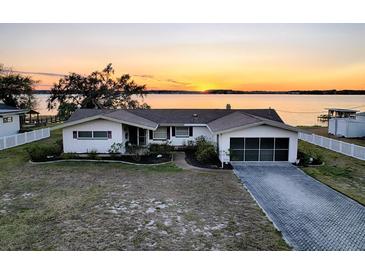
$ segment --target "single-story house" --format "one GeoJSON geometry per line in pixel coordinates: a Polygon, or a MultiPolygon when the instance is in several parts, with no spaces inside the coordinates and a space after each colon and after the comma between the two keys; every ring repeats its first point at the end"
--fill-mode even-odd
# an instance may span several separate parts
{"type": "Polygon", "coordinates": [[[365,112],[359,112],[358,110],[348,109],[332,108],[328,109],[328,133],[339,137],[352,138],[361,137],[365,137],[365,112]]]}
{"type": "Polygon", "coordinates": [[[65,153],[86,153],[95,150],[99,153],[107,153],[114,143],[128,143],[143,146],[147,146],[152,143],[163,143],[167,142],[176,147],[183,146],[198,137],[203,136],[208,140],[216,144],[221,162],[242,161],[282,161],[295,162],[297,158],[298,128],[285,124],[274,109],[136,109],[120,110],[78,109],[71,116],[60,128],[63,128],[63,147],[65,153]]]}
{"type": "Polygon", "coordinates": [[[9,106],[3,103],[0,103],[0,137],[13,135],[18,133],[20,129],[20,115],[25,115],[23,114],[27,112],[27,110],[22,110],[15,107],[9,106]]]}

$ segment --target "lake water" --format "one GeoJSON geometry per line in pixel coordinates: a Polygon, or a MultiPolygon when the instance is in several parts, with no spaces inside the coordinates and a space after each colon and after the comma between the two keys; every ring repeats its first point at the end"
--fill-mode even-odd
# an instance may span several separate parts
{"type": "MultiPolygon", "coordinates": [[[[321,114],[326,114],[325,108],[333,107],[342,108],[355,108],[365,112],[365,95],[278,95],[270,94],[266,95],[262,94],[228,95],[224,94],[218,95],[170,94],[172,95],[160,94],[150,94],[143,100],[153,108],[225,108],[226,104],[231,104],[232,108],[275,108],[279,114],[286,123],[293,125],[324,125],[316,118],[321,114]]],[[[38,106],[37,110],[42,114],[56,114],[56,111],[48,111],[46,101],[49,95],[36,95],[38,106]]]]}

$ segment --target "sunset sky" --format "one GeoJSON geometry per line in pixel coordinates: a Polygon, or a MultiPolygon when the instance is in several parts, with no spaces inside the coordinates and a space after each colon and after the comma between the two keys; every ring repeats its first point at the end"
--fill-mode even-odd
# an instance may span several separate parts
{"type": "Polygon", "coordinates": [[[37,89],[48,89],[52,83],[57,82],[60,75],[75,72],[84,74],[103,69],[107,63],[112,63],[118,75],[126,73],[131,74],[138,83],[146,84],[148,89],[196,90],[219,89],[250,90],[338,89],[365,89],[365,24],[85,24],[81,25],[65,24],[0,24],[0,63],[17,71],[32,73],[33,78],[40,81],[37,89]]]}

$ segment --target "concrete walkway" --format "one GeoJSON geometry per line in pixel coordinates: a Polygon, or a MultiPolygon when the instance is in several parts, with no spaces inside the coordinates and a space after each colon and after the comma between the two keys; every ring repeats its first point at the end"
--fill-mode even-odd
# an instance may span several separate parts
{"type": "Polygon", "coordinates": [[[174,158],[173,160],[176,165],[182,169],[187,170],[197,171],[208,172],[228,172],[232,173],[232,170],[215,169],[203,168],[193,166],[187,163],[185,159],[185,152],[179,151],[178,152],[174,152],[174,158]]]}
{"type": "Polygon", "coordinates": [[[365,250],[365,207],[336,191],[317,181],[304,173],[296,167],[290,164],[270,164],[260,163],[258,164],[234,164],[234,171],[274,224],[282,233],[285,240],[296,250],[365,250]]]}

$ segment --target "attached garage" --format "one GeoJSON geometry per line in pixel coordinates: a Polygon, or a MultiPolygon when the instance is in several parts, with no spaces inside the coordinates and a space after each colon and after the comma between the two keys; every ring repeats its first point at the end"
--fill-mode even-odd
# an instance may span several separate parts
{"type": "Polygon", "coordinates": [[[219,139],[219,151],[221,162],[295,162],[297,158],[298,131],[294,127],[290,128],[281,128],[275,125],[265,125],[261,124],[242,128],[238,128],[226,131],[218,134],[217,139],[219,139]]]}
{"type": "Polygon", "coordinates": [[[288,161],[289,157],[289,138],[240,138],[234,137],[230,139],[230,161],[288,161]]]}

